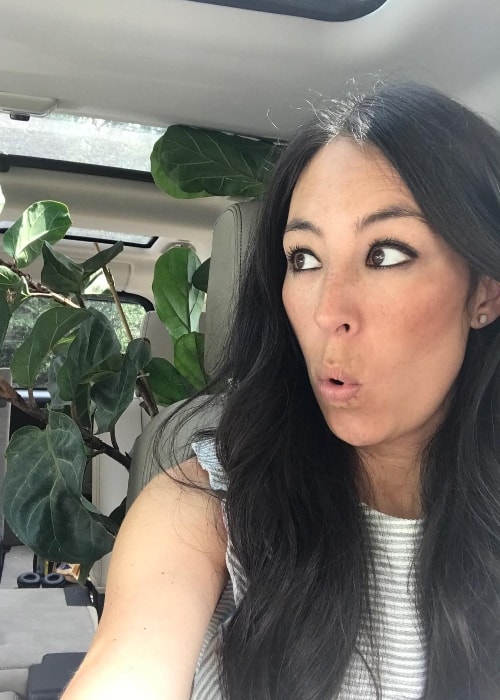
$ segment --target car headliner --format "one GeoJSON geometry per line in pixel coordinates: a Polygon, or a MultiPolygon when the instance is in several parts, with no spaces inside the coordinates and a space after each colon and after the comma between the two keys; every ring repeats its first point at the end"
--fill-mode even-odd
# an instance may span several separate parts
{"type": "Polygon", "coordinates": [[[308,103],[373,84],[377,77],[415,80],[431,84],[466,102],[496,123],[500,122],[500,3],[490,0],[390,0],[369,16],[348,22],[334,23],[179,0],[87,0],[78,4],[61,0],[20,0],[3,7],[0,25],[0,91],[56,98],[61,112],[156,125],[183,123],[271,137],[288,138],[303,120],[308,103]]]}

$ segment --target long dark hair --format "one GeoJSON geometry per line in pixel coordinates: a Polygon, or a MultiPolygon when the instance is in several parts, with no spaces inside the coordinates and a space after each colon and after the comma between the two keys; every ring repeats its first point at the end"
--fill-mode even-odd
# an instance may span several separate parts
{"type": "MultiPolygon", "coordinates": [[[[432,229],[444,238],[469,264],[472,281],[484,274],[500,281],[500,137],[489,124],[459,104],[430,88],[405,83],[320,109],[284,152],[271,178],[248,259],[232,329],[219,379],[230,379],[231,388],[216,436],[218,456],[229,477],[226,505],[230,540],[247,579],[247,592],[224,632],[222,655],[223,692],[232,700],[329,700],[337,694],[355,648],[362,617],[371,611],[365,593],[370,572],[369,536],[357,495],[362,469],[354,449],[339,440],[327,427],[312,393],[302,355],[283,308],[281,292],[286,266],[281,244],[291,195],[300,173],[318,150],[339,134],[374,145],[394,167],[408,187],[432,229]]],[[[500,320],[470,334],[465,359],[454,387],[448,416],[426,449],[421,479],[424,520],[423,538],[416,558],[417,604],[425,632],[429,665],[424,700],[497,700],[500,696],[500,320]]],[[[375,692],[379,698],[376,667],[372,669],[375,692]]]]}

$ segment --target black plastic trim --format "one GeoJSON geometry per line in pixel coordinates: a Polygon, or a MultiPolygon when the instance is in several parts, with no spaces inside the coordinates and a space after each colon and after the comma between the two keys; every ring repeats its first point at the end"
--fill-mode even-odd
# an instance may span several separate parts
{"type": "MultiPolygon", "coordinates": [[[[132,248],[139,248],[144,249],[151,248],[158,238],[154,236],[146,243],[137,243],[121,239],[118,235],[116,238],[110,238],[88,237],[80,236],[70,233],[71,229],[65,236],[65,239],[87,242],[95,242],[110,245],[116,242],[122,242],[125,247],[132,248]]],[[[5,232],[5,228],[4,230],[0,230],[1,233],[5,232]]]]}
{"type": "Polygon", "coordinates": [[[153,183],[154,181],[150,172],[116,167],[68,161],[0,153],[0,172],[8,172],[11,167],[20,167],[70,173],[81,174],[127,180],[147,182],[153,183]]]}
{"type": "Polygon", "coordinates": [[[388,0],[192,0],[200,3],[217,5],[277,14],[294,16],[332,22],[343,22],[358,19],[370,14],[381,7],[388,0]]]}
{"type": "MultiPolygon", "coordinates": [[[[120,300],[124,302],[134,303],[140,305],[144,308],[146,312],[154,310],[154,306],[152,302],[148,299],[141,295],[127,292],[119,291],[117,293],[120,300]]],[[[103,299],[103,295],[89,295],[85,294],[83,299],[102,301],[103,299]]],[[[110,301],[112,301],[112,297],[108,297],[110,301]]]]}

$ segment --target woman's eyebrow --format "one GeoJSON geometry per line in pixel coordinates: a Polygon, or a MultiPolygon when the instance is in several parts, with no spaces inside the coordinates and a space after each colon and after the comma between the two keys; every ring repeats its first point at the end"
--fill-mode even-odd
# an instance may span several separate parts
{"type": "Polygon", "coordinates": [[[298,218],[295,218],[288,222],[284,230],[283,236],[284,235],[289,232],[294,231],[298,231],[311,232],[317,235],[322,235],[321,229],[310,221],[298,218]]]}
{"type": "MultiPolygon", "coordinates": [[[[401,218],[413,218],[419,220],[420,222],[427,223],[425,217],[417,208],[405,207],[394,205],[376,211],[363,217],[356,222],[355,227],[355,232],[357,233],[374,224],[392,219],[401,218]]],[[[294,218],[286,224],[283,236],[288,232],[295,231],[310,232],[319,236],[323,235],[322,229],[308,220],[298,218],[294,218]]]]}
{"type": "Polygon", "coordinates": [[[400,218],[414,218],[424,223],[427,223],[422,213],[417,209],[395,205],[374,212],[361,218],[356,224],[355,231],[359,232],[373,224],[391,219],[400,218]]]}

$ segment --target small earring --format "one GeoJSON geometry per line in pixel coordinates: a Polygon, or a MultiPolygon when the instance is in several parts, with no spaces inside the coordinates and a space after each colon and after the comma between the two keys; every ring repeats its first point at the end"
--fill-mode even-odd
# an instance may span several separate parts
{"type": "Polygon", "coordinates": [[[486,314],[480,314],[478,317],[478,321],[480,325],[484,325],[487,321],[488,318],[486,314]]]}

